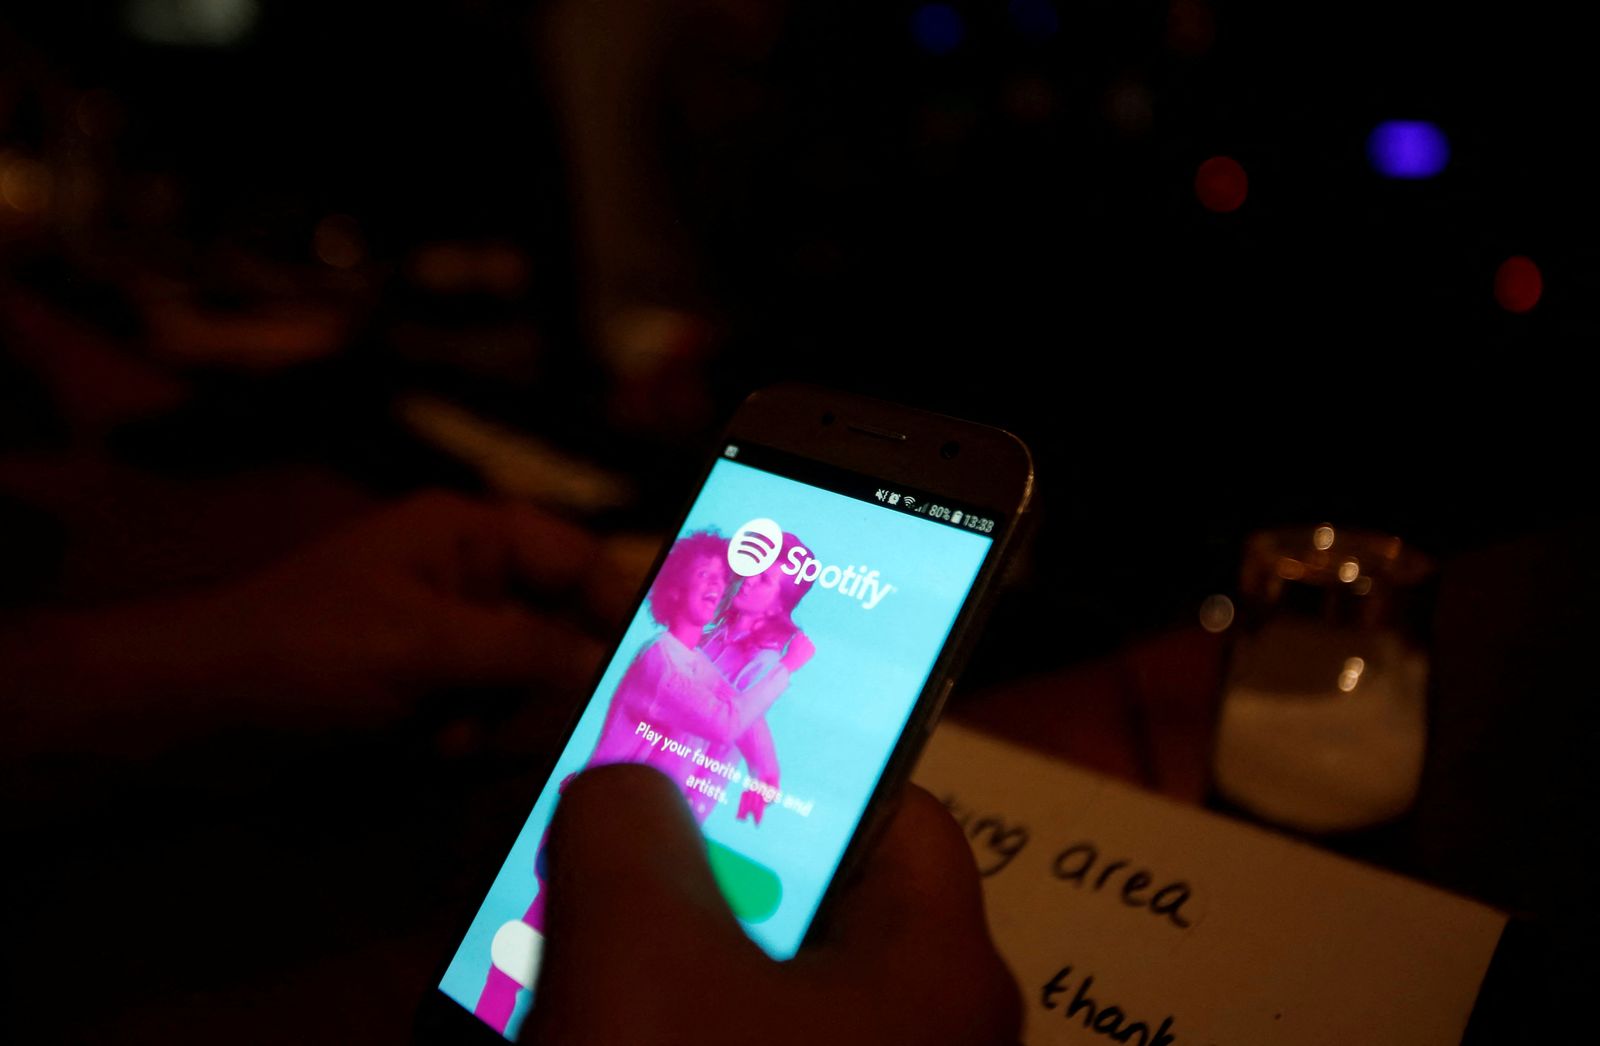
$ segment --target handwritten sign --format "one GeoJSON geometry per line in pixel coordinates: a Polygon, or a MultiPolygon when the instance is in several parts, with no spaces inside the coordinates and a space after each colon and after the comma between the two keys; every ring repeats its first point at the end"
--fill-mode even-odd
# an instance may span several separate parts
{"type": "Polygon", "coordinates": [[[1256,1044],[1401,1045],[1458,1044],[1505,920],[1501,914],[1476,903],[1136,789],[946,723],[931,740],[914,779],[947,803],[971,842],[983,879],[992,931],[1023,990],[1029,1046],[1115,1042],[1151,1046],[1252,1046],[1256,1044]]]}

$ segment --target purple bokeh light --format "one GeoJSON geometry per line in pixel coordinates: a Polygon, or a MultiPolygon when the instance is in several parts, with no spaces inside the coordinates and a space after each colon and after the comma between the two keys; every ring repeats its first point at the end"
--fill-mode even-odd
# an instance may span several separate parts
{"type": "Polygon", "coordinates": [[[965,24],[960,14],[948,3],[930,3],[918,8],[912,18],[913,35],[919,47],[927,53],[937,56],[948,55],[959,47],[965,34],[965,24]]]}
{"type": "Polygon", "coordinates": [[[1440,173],[1449,162],[1450,150],[1447,138],[1437,126],[1426,121],[1392,120],[1377,124],[1368,140],[1368,158],[1374,169],[1383,176],[1396,179],[1429,179],[1440,173]]]}

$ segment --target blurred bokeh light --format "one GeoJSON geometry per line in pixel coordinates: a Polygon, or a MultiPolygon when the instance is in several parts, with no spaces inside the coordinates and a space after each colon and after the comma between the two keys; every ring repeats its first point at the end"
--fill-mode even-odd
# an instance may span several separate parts
{"type": "Polygon", "coordinates": [[[1195,175],[1195,192],[1201,204],[1208,210],[1218,213],[1228,213],[1236,210],[1244,204],[1248,194],[1248,177],[1243,167],[1233,158],[1226,156],[1215,156],[1201,163],[1195,175]]]}
{"type": "Polygon", "coordinates": [[[1543,277],[1537,264],[1529,257],[1519,255],[1506,258],[1497,269],[1494,281],[1494,296],[1501,307],[1512,313],[1525,313],[1537,306],[1543,291],[1543,277]]]}
{"type": "Polygon", "coordinates": [[[930,54],[940,56],[948,54],[960,47],[966,31],[964,20],[958,11],[949,4],[931,3],[918,8],[913,15],[912,22],[913,35],[919,47],[930,54]]]}
{"type": "Polygon", "coordinates": [[[1417,180],[1432,178],[1441,173],[1450,161],[1450,149],[1448,139],[1440,128],[1429,122],[1414,120],[1390,120],[1376,125],[1368,139],[1368,155],[1373,168],[1383,176],[1394,179],[1417,180]]]}

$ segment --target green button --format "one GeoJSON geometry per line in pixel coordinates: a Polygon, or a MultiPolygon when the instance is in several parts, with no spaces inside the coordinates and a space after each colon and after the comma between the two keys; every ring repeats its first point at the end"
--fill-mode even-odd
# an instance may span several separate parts
{"type": "Polygon", "coordinates": [[[736,917],[748,923],[760,922],[768,918],[776,911],[782,896],[781,881],[773,871],[714,841],[707,840],[709,861],[714,876],[736,917]]]}

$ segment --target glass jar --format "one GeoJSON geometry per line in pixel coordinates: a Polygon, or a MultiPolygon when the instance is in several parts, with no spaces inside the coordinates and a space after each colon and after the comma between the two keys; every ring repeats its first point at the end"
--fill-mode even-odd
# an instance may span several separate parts
{"type": "Polygon", "coordinates": [[[1414,803],[1426,748],[1428,656],[1425,639],[1425,583],[1433,573],[1432,561],[1394,536],[1322,526],[1261,531],[1248,538],[1241,567],[1239,615],[1225,673],[1212,763],[1213,785],[1222,799],[1267,822],[1310,834],[1349,832],[1382,824],[1402,816],[1414,803]]]}

